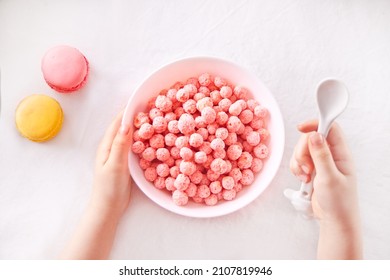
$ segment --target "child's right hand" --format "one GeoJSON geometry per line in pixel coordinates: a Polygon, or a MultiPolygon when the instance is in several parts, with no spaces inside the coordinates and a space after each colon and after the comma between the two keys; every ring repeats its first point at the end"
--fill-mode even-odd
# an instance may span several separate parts
{"type": "Polygon", "coordinates": [[[313,185],[312,205],[314,214],[320,221],[320,230],[317,253],[318,259],[361,259],[363,255],[362,252],[362,241],[357,193],[357,184],[355,170],[351,155],[347,146],[340,127],[336,124],[332,125],[326,141],[322,135],[316,132],[318,125],[318,121],[310,121],[298,126],[299,130],[304,133],[295,148],[290,164],[291,171],[303,181],[308,182],[312,179],[311,175],[314,169],[317,172],[314,178],[313,185]]]}
{"type": "Polygon", "coordinates": [[[357,193],[357,184],[354,164],[340,127],[336,124],[332,125],[326,141],[321,134],[315,132],[318,125],[318,121],[308,121],[298,126],[299,130],[304,133],[295,148],[293,156],[290,163],[290,168],[293,173],[304,182],[308,182],[312,179],[310,174],[315,170],[316,174],[313,183],[314,190],[312,198],[312,205],[315,216],[322,222],[330,221],[337,222],[347,225],[355,222],[359,215],[357,193]]]}

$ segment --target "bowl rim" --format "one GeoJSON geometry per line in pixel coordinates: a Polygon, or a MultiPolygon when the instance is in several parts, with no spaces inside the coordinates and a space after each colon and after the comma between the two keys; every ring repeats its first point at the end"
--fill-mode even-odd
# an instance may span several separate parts
{"type": "MultiPolygon", "coordinates": [[[[148,80],[154,77],[168,68],[176,64],[188,62],[194,60],[204,60],[215,61],[221,63],[225,63],[238,69],[257,82],[268,91],[269,97],[274,103],[273,114],[277,114],[280,120],[280,125],[278,138],[280,142],[280,150],[278,154],[280,156],[276,159],[275,166],[271,171],[273,172],[269,175],[270,179],[262,190],[251,197],[245,199],[243,203],[238,203],[233,206],[223,208],[223,211],[217,211],[217,213],[212,213],[216,211],[212,211],[208,212],[214,214],[204,214],[204,212],[197,213],[196,211],[187,211],[185,206],[178,206],[173,203],[169,206],[157,200],[143,187],[141,185],[133,175],[132,178],[134,182],[149,199],[164,209],[183,216],[197,218],[210,218],[223,216],[239,210],[247,206],[260,196],[269,186],[275,178],[281,164],[285,150],[285,128],[283,116],[279,106],[273,94],[263,82],[253,73],[246,68],[230,60],[214,56],[190,56],[177,59],[164,64],[153,71],[142,80],[133,91],[130,96],[122,118],[122,125],[128,126],[132,127],[132,117],[128,111],[131,103],[136,97],[138,91],[146,84],[148,80]]],[[[131,166],[130,157],[132,153],[131,148],[128,155],[129,157],[129,169],[130,173],[134,171],[131,166]]],[[[218,206],[203,206],[206,207],[213,207],[214,209],[218,206]]],[[[225,202],[230,204],[236,200],[225,202]]]]}

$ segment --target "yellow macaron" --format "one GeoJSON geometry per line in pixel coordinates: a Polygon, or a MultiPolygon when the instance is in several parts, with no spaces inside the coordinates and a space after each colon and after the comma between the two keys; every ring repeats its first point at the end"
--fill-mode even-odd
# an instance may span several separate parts
{"type": "Polygon", "coordinates": [[[34,94],[23,99],[19,104],[16,110],[16,126],[21,135],[30,140],[36,142],[43,142],[51,139],[59,132],[62,126],[63,118],[63,112],[61,106],[55,99],[45,95],[38,94],[34,94]]]}

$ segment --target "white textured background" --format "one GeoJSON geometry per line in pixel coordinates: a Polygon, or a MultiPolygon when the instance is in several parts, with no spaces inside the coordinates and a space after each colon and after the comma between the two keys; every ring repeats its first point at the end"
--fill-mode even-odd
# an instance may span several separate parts
{"type": "Polygon", "coordinates": [[[195,219],[178,216],[155,205],[134,186],[131,204],[120,225],[112,255],[116,259],[231,259],[315,259],[318,228],[315,222],[301,220],[281,193],[285,187],[299,187],[299,182],[289,173],[288,164],[293,148],[299,136],[295,128],[296,124],[316,116],[314,92],[316,84],[326,76],[336,76],[345,81],[351,92],[350,105],[339,120],[346,133],[355,158],[359,176],[360,201],[363,223],[365,257],[369,259],[390,259],[390,1],[368,0],[282,1],[97,1],[0,0],[0,54],[2,109],[0,120],[0,259],[55,259],[76,226],[90,193],[96,147],[106,128],[118,111],[124,107],[132,91],[151,71],[175,59],[195,55],[212,55],[232,60],[254,72],[269,88],[280,105],[286,123],[286,150],[280,170],[270,187],[254,202],[238,212],[216,219],[195,219]],[[44,93],[55,97],[62,105],[65,115],[64,127],[55,140],[42,144],[33,143],[19,136],[14,125],[14,111],[21,98],[34,93],[44,93]],[[90,61],[91,70],[88,83],[78,94],[67,96],[56,93],[45,84],[40,71],[40,60],[47,49],[58,44],[68,44],[79,48],[90,61]]]}

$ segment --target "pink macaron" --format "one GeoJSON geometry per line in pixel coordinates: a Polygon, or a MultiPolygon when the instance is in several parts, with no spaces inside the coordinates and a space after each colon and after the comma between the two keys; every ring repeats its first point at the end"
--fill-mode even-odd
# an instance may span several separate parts
{"type": "Polygon", "coordinates": [[[72,47],[63,45],[54,47],[47,51],[42,60],[41,69],[45,80],[50,87],[59,92],[64,93],[70,93],[78,90],[85,84],[89,70],[89,65],[88,61],[80,51],[72,47]]]}

